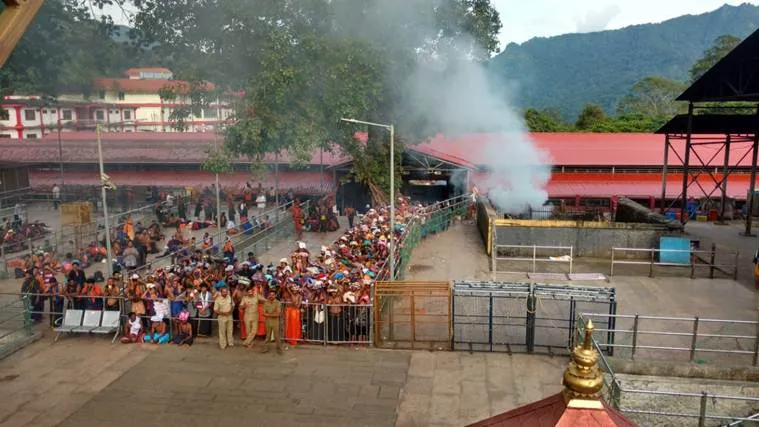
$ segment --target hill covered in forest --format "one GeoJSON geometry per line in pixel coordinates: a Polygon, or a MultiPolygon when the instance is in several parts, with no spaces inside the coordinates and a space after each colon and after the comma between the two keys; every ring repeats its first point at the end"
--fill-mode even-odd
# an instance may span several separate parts
{"type": "Polygon", "coordinates": [[[598,104],[613,113],[619,100],[627,94],[633,84],[648,76],[657,76],[686,82],[691,67],[720,35],[732,35],[743,38],[759,28],[759,6],[744,4],[739,6],[724,6],[712,12],[699,15],[686,15],[660,23],[631,26],[622,29],[580,34],[570,34],[547,38],[535,38],[520,45],[511,44],[489,62],[490,69],[498,79],[518,83],[518,92],[514,97],[518,107],[557,110],[568,120],[574,120],[586,104],[598,104]]]}

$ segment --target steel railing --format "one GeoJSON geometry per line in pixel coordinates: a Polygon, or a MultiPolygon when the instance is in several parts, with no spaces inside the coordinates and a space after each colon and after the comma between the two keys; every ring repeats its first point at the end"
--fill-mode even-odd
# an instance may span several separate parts
{"type": "Polygon", "coordinates": [[[756,421],[756,415],[747,417],[724,413],[715,413],[708,408],[717,407],[719,402],[730,401],[739,401],[745,404],[747,414],[759,404],[759,397],[737,396],[704,392],[698,393],[639,389],[624,387],[607,360],[605,353],[614,348],[631,349],[631,360],[638,349],[645,349],[666,352],[668,356],[673,352],[687,352],[690,361],[694,361],[697,352],[729,353],[752,356],[752,365],[756,367],[759,348],[759,336],[728,334],[699,333],[699,325],[708,324],[724,324],[744,326],[756,328],[759,323],[754,321],[713,319],[695,317],[687,318],[613,314],[583,313],[578,316],[576,335],[576,342],[581,342],[587,320],[612,317],[616,318],[615,325],[625,318],[633,321],[633,330],[615,328],[611,329],[596,328],[594,332],[632,335],[632,343],[626,344],[599,342],[593,337],[593,345],[599,355],[599,366],[604,373],[604,398],[623,413],[643,416],[666,417],[671,423],[671,418],[697,419],[698,426],[704,426],[707,420],[716,420],[724,424],[748,421],[756,421]],[[627,395],[657,395],[657,401],[661,402],[665,399],[694,399],[692,407],[698,407],[698,412],[678,412],[658,410],[645,410],[624,406],[627,395]],[[697,345],[699,337],[716,338],[731,340],[753,340],[753,351],[746,351],[738,349],[704,348],[697,345]],[[688,332],[674,331],[648,331],[640,329],[640,320],[690,322],[692,326],[688,332]],[[639,343],[639,336],[654,335],[668,338],[675,337],[684,337],[692,344],[688,347],[677,345],[648,345],[639,343]]]}
{"type": "MultiPolygon", "coordinates": [[[[538,272],[537,263],[562,264],[568,264],[568,273],[572,275],[573,269],[574,250],[573,246],[552,246],[530,245],[506,245],[494,243],[491,253],[491,269],[494,281],[497,273],[513,274],[530,273],[534,274],[538,272]],[[502,271],[498,270],[498,261],[526,263],[531,263],[531,271],[502,271]],[[516,256],[507,256],[499,255],[499,248],[504,252],[516,252],[516,256]],[[550,251],[558,252],[560,255],[555,257],[542,255],[550,251]],[[529,256],[523,256],[523,252],[529,252],[529,256]],[[568,259],[566,256],[568,252],[568,259]]],[[[493,241],[496,242],[497,232],[495,226],[493,232],[493,241]]]]}
{"type": "Polygon", "coordinates": [[[720,272],[737,280],[739,261],[739,252],[735,250],[717,250],[716,245],[712,245],[711,250],[683,250],[648,248],[619,248],[613,247],[611,251],[610,270],[610,277],[614,277],[615,265],[648,266],[649,277],[655,277],[655,267],[688,268],[690,272],[690,277],[694,278],[698,269],[709,269],[709,278],[714,278],[716,272],[720,272]],[[668,254],[687,254],[689,259],[687,263],[661,262],[661,253],[668,254]],[[717,260],[727,255],[733,262],[728,264],[717,260]],[[624,259],[619,259],[620,254],[624,259]]]}

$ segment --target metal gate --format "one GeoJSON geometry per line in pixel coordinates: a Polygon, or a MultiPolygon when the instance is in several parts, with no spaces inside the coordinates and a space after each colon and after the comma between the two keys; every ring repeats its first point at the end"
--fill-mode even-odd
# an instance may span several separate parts
{"type": "Polygon", "coordinates": [[[574,346],[575,334],[575,323],[579,314],[593,309],[595,313],[610,313],[609,318],[597,319],[598,341],[613,343],[614,337],[612,332],[600,332],[614,329],[614,315],[616,311],[615,288],[608,288],[509,282],[483,282],[463,281],[454,283],[452,300],[453,322],[453,350],[529,353],[540,352],[550,353],[565,353],[574,346]]]}
{"type": "Polygon", "coordinates": [[[394,282],[379,282],[375,284],[374,342],[376,347],[387,348],[445,350],[450,350],[452,330],[451,321],[451,294],[449,282],[422,282],[396,281],[394,282]]]}

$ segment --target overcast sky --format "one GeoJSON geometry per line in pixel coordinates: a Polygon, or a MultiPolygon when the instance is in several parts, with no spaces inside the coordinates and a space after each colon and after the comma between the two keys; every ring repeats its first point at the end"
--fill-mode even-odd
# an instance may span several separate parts
{"type": "Polygon", "coordinates": [[[714,10],[725,4],[736,5],[744,3],[759,4],[759,0],[529,0],[525,1],[515,0],[491,0],[500,13],[503,26],[500,37],[502,50],[509,42],[521,43],[535,37],[553,36],[568,33],[598,31],[606,29],[616,29],[637,24],[659,22],[686,14],[699,14],[714,10]]]}
{"type": "MultiPolygon", "coordinates": [[[[554,36],[568,33],[598,31],[606,29],[616,29],[631,25],[647,23],[659,22],[686,14],[700,14],[714,10],[725,4],[738,5],[744,3],[759,4],[759,0],[525,0],[491,0],[500,13],[503,26],[500,36],[501,50],[510,42],[522,43],[534,37],[554,36]]],[[[114,8],[107,9],[118,23],[127,23],[123,12],[114,8]]]]}

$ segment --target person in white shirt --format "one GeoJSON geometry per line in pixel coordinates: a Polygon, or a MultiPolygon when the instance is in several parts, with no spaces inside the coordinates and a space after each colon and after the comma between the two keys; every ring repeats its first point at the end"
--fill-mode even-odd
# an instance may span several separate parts
{"type": "Polygon", "coordinates": [[[126,344],[131,343],[135,343],[142,342],[143,338],[143,329],[142,320],[136,316],[135,312],[130,312],[128,315],[128,319],[125,325],[125,330],[124,335],[121,339],[121,342],[126,344]]]}

